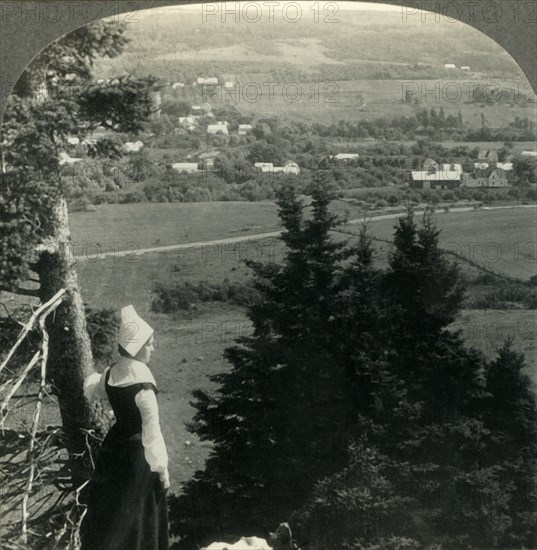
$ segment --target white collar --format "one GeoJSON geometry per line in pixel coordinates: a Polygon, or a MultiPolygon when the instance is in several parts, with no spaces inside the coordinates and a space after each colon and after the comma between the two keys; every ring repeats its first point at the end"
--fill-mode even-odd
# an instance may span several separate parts
{"type": "Polygon", "coordinates": [[[131,358],[122,357],[110,370],[110,375],[108,381],[109,386],[121,387],[141,383],[150,383],[156,386],[156,382],[148,366],[141,362],[131,358]]]}

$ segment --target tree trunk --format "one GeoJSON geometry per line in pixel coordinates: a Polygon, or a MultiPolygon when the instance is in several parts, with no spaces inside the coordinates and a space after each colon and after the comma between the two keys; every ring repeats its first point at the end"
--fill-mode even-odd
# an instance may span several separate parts
{"type": "Polygon", "coordinates": [[[86,321],[83,303],[79,289],[69,227],[66,201],[62,198],[57,207],[55,213],[55,233],[48,242],[48,248],[41,253],[37,265],[37,270],[40,280],[40,297],[43,303],[51,298],[61,287],[67,289],[64,299],[54,314],[47,319],[47,329],[49,333],[50,341],[48,365],[48,381],[52,384],[53,392],[58,398],[66,447],[69,453],[73,483],[77,486],[89,476],[86,434],[82,431],[90,429],[95,425],[94,411],[83,395],[83,382],[85,377],[93,372],[93,361],[89,337],[86,328],[86,321]]]}

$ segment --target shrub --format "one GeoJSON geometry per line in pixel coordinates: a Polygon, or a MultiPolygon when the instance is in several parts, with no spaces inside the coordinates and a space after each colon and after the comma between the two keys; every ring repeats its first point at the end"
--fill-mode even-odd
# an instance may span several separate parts
{"type": "Polygon", "coordinates": [[[69,204],[69,209],[71,212],[80,211],[87,211],[88,207],[92,205],[91,201],[84,195],[72,200],[69,204]]]}
{"type": "Polygon", "coordinates": [[[414,526],[409,510],[412,499],[399,494],[392,480],[397,477],[397,465],[364,442],[352,443],[349,448],[349,461],[347,467],[333,475],[317,483],[308,504],[297,514],[295,519],[303,537],[310,541],[309,547],[314,549],[335,548],[345,548],[354,550],[395,549],[399,548],[412,549],[420,548],[414,539],[399,538],[403,535],[413,534],[414,526]],[[399,547],[396,543],[405,544],[399,547]]]}
{"type": "Polygon", "coordinates": [[[255,303],[258,298],[258,294],[252,283],[231,282],[226,279],[221,283],[210,283],[200,282],[196,284],[189,281],[182,281],[171,287],[159,284],[154,288],[156,296],[152,303],[152,310],[161,313],[171,313],[183,310],[192,310],[198,302],[224,302],[242,306],[249,306],[255,303]]]}
{"type": "Polygon", "coordinates": [[[388,205],[387,201],[383,199],[378,199],[375,204],[375,208],[378,209],[384,208],[388,205]]]}

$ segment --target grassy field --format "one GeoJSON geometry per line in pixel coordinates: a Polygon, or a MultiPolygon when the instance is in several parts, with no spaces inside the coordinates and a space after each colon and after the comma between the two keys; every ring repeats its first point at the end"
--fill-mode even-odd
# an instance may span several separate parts
{"type": "MultiPolygon", "coordinates": [[[[196,469],[202,468],[211,447],[186,431],[185,423],[191,420],[194,410],[189,404],[192,390],[198,388],[213,389],[206,376],[229,368],[221,354],[240,335],[247,334],[252,329],[243,309],[225,304],[203,304],[196,310],[174,315],[151,313],[154,283],[187,280],[220,282],[225,278],[240,282],[251,275],[240,259],[248,257],[264,261],[281,259],[284,251],[278,239],[266,240],[177,251],[119,258],[79,261],[77,266],[83,298],[92,306],[118,308],[130,303],[156,328],[157,346],[151,365],[161,389],[159,396],[163,429],[171,456],[172,491],[179,491],[181,483],[189,479],[196,469]]],[[[81,242],[115,243],[136,237],[141,244],[153,245],[218,239],[278,228],[275,204],[267,203],[194,203],[190,204],[147,204],[102,206],[94,213],[72,214],[71,221],[74,237],[81,242]]],[[[441,214],[437,217],[443,243],[461,247],[466,243],[480,243],[472,248],[476,262],[486,250],[492,256],[491,242],[500,247],[503,255],[496,261],[487,260],[490,268],[525,279],[536,273],[536,261],[513,256],[516,243],[535,243],[535,211],[528,209],[441,214]]],[[[537,350],[531,331],[536,312],[511,310],[507,311],[464,311],[454,328],[462,328],[470,344],[492,356],[504,337],[510,334],[515,337],[515,346],[526,353],[528,361],[533,364],[537,358],[537,350]]],[[[371,232],[375,237],[391,239],[394,219],[371,222],[371,232]]],[[[377,258],[381,264],[387,261],[388,245],[379,244],[377,258]]],[[[537,381],[534,368],[529,371],[537,381]]]]}
{"type": "MultiPolygon", "coordinates": [[[[279,228],[276,205],[269,201],[257,203],[248,202],[178,203],[169,204],[149,203],[99,206],[95,212],[76,212],[71,214],[71,224],[76,256],[87,255],[89,263],[96,263],[99,251],[106,252],[132,250],[132,256],[123,261],[136,260],[136,251],[145,248],[174,244],[214,240],[273,231],[279,228]]],[[[437,213],[437,222],[442,231],[440,236],[442,246],[501,273],[524,279],[536,274],[536,228],[537,220],[534,208],[521,209],[485,210],[457,213],[437,213]]],[[[371,221],[373,235],[385,239],[391,238],[394,220],[371,221]]],[[[363,218],[363,211],[358,207],[339,201],[334,201],[334,210],[351,218],[363,218]]],[[[383,212],[375,212],[371,215],[379,215],[383,212]]]]}
{"type": "MultiPolygon", "coordinates": [[[[483,75],[466,76],[458,75],[452,79],[422,80],[412,78],[341,80],[298,81],[292,86],[275,80],[272,89],[261,79],[238,81],[235,94],[218,92],[209,100],[215,107],[224,104],[236,106],[239,111],[259,118],[275,116],[281,119],[330,124],[339,120],[356,121],[377,119],[383,117],[408,116],[420,109],[444,108],[446,116],[450,114],[456,117],[461,112],[463,120],[473,128],[481,128],[481,114],[485,115],[488,127],[505,127],[517,117],[534,119],[535,115],[534,105],[525,102],[526,96],[522,96],[512,105],[498,102],[483,106],[472,103],[469,90],[478,83],[482,86],[492,86],[490,79],[483,75]],[[413,98],[418,100],[418,105],[410,105],[403,102],[405,90],[409,90],[413,98]]],[[[494,78],[494,86],[499,86],[505,95],[513,88],[513,81],[498,81],[494,78]]]]}
{"type": "Polygon", "coordinates": [[[275,204],[271,202],[250,203],[246,202],[225,202],[221,203],[189,203],[175,204],[152,203],[99,206],[95,212],[75,212],[70,215],[73,238],[75,242],[75,254],[83,254],[85,245],[89,254],[98,254],[97,243],[104,253],[115,250],[136,249],[172,244],[210,240],[241,234],[253,234],[274,230],[277,226],[277,210],[275,204]]]}

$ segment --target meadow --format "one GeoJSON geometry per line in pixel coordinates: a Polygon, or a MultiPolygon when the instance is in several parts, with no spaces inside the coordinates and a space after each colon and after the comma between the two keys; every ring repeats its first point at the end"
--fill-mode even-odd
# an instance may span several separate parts
{"type": "Polygon", "coordinates": [[[154,75],[170,82],[182,82],[185,86],[176,92],[177,98],[194,104],[207,99],[213,106],[234,105],[243,114],[254,115],[255,119],[277,115],[280,120],[327,123],[343,120],[357,121],[410,115],[417,109],[443,107],[447,115],[460,113],[470,128],[481,128],[483,114],[488,127],[505,126],[517,117],[534,119],[534,95],[524,75],[505,50],[485,35],[462,23],[444,22],[433,25],[422,25],[418,17],[409,17],[402,21],[400,10],[379,13],[372,11],[347,11],[337,5],[334,20],[327,21],[328,13],[316,13],[314,4],[308,8],[304,5],[301,19],[291,24],[276,11],[273,22],[263,18],[254,26],[229,6],[225,13],[206,14],[201,6],[187,6],[170,10],[156,9],[136,12],[126,34],[130,41],[121,55],[115,58],[99,60],[94,69],[97,77],[111,77],[119,74],[154,75]],[[219,87],[214,95],[203,97],[203,91],[191,84],[200,76],[211,76],[236,83],[236,92],[219,87]],[[493,102],[486,105],[472,103],[471,90],[478,84],[485,88],[493,102]],[[413,104],[404,103],[406,88],[413,104]],[[456,64],[458,69],[444,69],[446,63],[456,64]],[[470,71],[461,71],[461,65],[470,66],[470,71]]]}
{"type": "MultiPolygon", "coordinates": [[[[83,299],[93,307],[118,307],[131,303],[155,328],[158,344],[151,364],[160,387],[159,399],[163,429],[171,457],[172,491],[179,492],[181,483],[191,478],[195,470],[202,468],[211,445],[200,441],[186,430],[185,422],[191,422],[194,411],[190,404],[192,390],[201,388],[209,392],[217,390],[206,377],[229,367],[221,354],[238,336],[249,334],[252,328],[242,308],[224,303],[203,303],[190,310],[173,314],[157,314],[151,311],[154,284],[177,281],[219,283],[226,279],[239,282],[247,280],[251,275],[242,260],[248,258],[264,261],[280,261],[285,251],[277,238],[222,245],[210,244],[213,240],[278,229],[277,207],[268,203],[210,203],[105,205],[90,213],[72,213],[71,218],[73,238],[79,242],[119,243],[136,236],[140,245],[168,244],[206,240],[208,246],[178,251],[116,257],[79,259],[77,267],[83,299]]],[[[536,218],[534,209],[506,209],[498,210],[437,214],[437,223],[442,230],[441,241],[444,247],[455,250],[500,273],[526,280],[536,274],[535,245],[536,218]]],[[[504,338],[511,335],[518,350],[526,352],[527,363],[534,366],[529,371],[537,384],[535,327],[535,311],[515,310],[504,311],[465,310],[452,328],[462,330],[468,342],[492,357],[504,338]]],[[[391,239],[394,219],[370,222],[371,234],[380,239],[391,239]]],[[[388,257],[389,245],[377,241],[377,261],[384,266],[388,257]]],[[[477,269],[464,265],[465,273],[476,276],[477,269]]],[[[341,229],[356,233],[357,225],[341,229]]],[[[337,238],[349,238],[349,234],[337,234],[337,238]]]]}
{"type": "Polygon", "coordinates": [[[505,127],[517,117],[534,119],[535,115],[534,104],[528,102],[531,94],[525,90],[523,81],[491,78],[486,75],[457,73],[451,78],[447,77],[439,79],[417,78],[409,71],[409,77],[384,79],[366,78],[345,80],[331,79],[327,75],[317,78],[295,80],[248,76],[238,76],[235,91],[231,92],[220,89],[213,95],[205,97],[213,106],[234,105],[241,113],[260,118],[275,116],[285,120],[308,123],[330,124],[340,120],[357,121],[413,115],[418,109],[444,109],[446,115],[457,117],[460,111],[465,123],[472,128],[481,128],[483,114],[489,128],[505,127]],[[505,98],[515,90],[520,89],[517,100],[511,103],[496,101],[489,104],[473,104],[470,89],[478,84],[491,92],[501,89],[501,96],[505,98]],[[408,104],[403,101],[407,90],[415,104],[408,104]]]}

